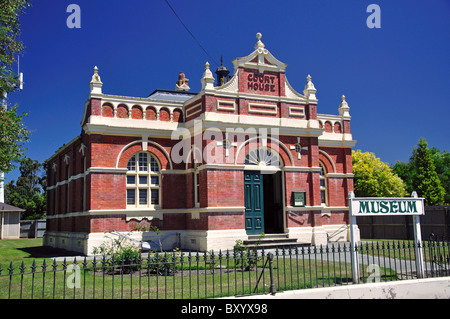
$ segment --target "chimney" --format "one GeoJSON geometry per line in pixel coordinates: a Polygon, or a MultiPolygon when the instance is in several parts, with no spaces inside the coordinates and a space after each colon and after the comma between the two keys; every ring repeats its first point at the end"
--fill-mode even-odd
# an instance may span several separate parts
{"type": "Polygon", "coordinates": [[[186,78],[184,73],[182,72],[180,72],[178,77],[178,81],[176,82],[175,91],[184,91],[186,92],[190,90],[190,86],[189,88],[188,83],[189,79],[186,78]]]}

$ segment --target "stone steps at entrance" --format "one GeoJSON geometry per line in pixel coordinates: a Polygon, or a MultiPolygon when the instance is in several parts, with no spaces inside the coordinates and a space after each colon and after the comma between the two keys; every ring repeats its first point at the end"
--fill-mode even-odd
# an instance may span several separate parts
{"type": "Polygon", "coordinates": [[[288,238],[288,234],[265,234],[264,238],[260,239],[260,235],[249,235],[247,240],[243,240],[243,244],[248,246],[250,248],[254,248],[256,247],[260,249],[265,248],[263,249],[272,248],[286,248],[299,246],[306,245],[303,243],[299,243],[296,238],[288,238]]]}

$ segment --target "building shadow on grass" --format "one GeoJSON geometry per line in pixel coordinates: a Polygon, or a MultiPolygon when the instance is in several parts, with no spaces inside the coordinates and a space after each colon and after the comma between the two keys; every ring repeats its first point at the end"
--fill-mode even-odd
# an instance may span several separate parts
{"type": "Polygon", "coordinates": [[[17,248],[17,249],[25,252],[31,255],[25,258],[54,258],[58,257],[77,256],[85,256],[78,252],[70,251],[58,248],[51,247],[47,246],[38,246],[34,247],[29,247],[17,248]]]}

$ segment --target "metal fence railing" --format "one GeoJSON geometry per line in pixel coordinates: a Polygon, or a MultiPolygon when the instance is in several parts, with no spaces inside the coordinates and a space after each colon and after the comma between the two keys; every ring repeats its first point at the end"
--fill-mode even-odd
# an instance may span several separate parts
{"type": "Polygon", "coordinates": [[[152,253],[95,257],[84,257],[72,259],[35,261],[28,263],[22,261],[18,264],[11,262],[7,265],[0,264],[0,299],[194,299],[215,298],[256,294],[274,294],[281,291],[297,289],[349,285],[353,284],[351,264],[351,250],[355,248],[359,262],[360,283],[412,279],[422,276],[429,277],[450,276],[450,250],[448,241],[424,241],[419,248],[423,250],[425,270],[417,273],[415,259],[415,244],[410,241],[402,241],[364,242],[354,247],[347,243],[337,243],[324,246],[303,246],[288,248],[250,250],[246,249],[203,253],[182,252],[152,253]]]}

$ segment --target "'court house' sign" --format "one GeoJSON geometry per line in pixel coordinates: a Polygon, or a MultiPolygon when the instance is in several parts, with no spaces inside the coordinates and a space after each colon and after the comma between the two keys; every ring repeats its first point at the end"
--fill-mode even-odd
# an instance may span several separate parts
{"type": "Polygon", "coordinates": [[[351,200],[351,212],[352,216],[374,216],[413,215],[424,215],[424,198],[355,198],[351,200]]]}

